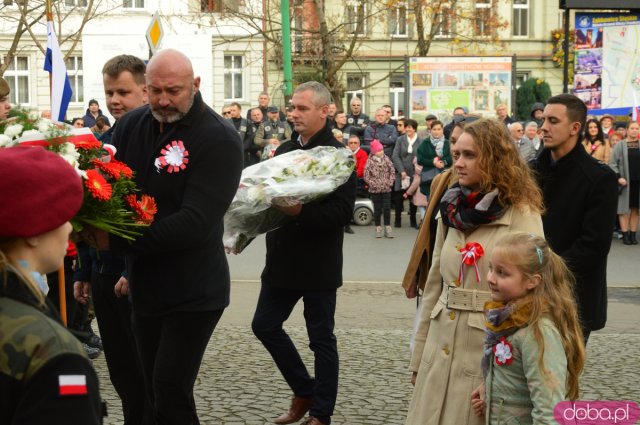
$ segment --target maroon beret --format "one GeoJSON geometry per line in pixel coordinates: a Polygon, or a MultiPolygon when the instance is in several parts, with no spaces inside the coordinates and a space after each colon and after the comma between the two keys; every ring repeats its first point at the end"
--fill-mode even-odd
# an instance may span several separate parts
{"type": "Polygon", "coordinates": [[[82,180],[74,168],[58,155],[39,147],[18,147],[0,149],[0,237],[33,237],[55,229],[71,219],[80,209],[83,198],[82,180]]]}

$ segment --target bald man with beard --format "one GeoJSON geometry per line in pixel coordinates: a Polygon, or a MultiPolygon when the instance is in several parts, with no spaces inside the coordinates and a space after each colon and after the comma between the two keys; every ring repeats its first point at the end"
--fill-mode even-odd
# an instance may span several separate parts
{"type": "Polygon", "coordinates": [[[243,147],[237,132],[233,126],[204,103],[199,89],[201,77],[195,77],[190,60],[178,50],[166,49],[155,54],[147,65],[146,81],[148,92],[148,105],[129,112],[119,119],[112,141],[118,148],[117,157],[134,170],[136,183],[141,193],[153,196],[158,204],[154,222],[132,244],[121,244],[126,254],[126,272],[129,282],[133,313],[133,329],[142,363],[146,389],[151,402],[155,421],[160,424],[198,424],[193,389],[205,349],[224,310],[229,305],[230,277],[222,241],[224,215],[237,189],[243,165],[243,147]]]}

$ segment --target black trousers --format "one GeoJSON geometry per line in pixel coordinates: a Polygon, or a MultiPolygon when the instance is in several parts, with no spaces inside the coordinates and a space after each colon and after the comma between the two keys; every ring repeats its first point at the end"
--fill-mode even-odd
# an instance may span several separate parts
{"type": "Polygon", "coordinates": [[[391,191],[386,193],[370,193],[371,198],[374,208],[374,222],[375,226],[381,226],[381,214],[383,217],[385,227],[386,226],[390,225],[390,217],[391,195],[391,191]]]}
{"type": "Polygon", "coordinates": [[[253,332],[271,355],[278,368],[295,395],[304,397],[313,396],[313,402],[309,413],[329,425],[333,414],[338,390],[339,362],[336,337],[333,332],[335,324],[336,290],[291,290],[276,288],[263,283],[252,325],[253,332]],[[304,316],[311,349],[314,354],[315,379],[311,377],[295,346],[283,328],[283,324],[288,318],[301,297],[304,303],[304,316]]]}
{"type": "Polygon", "coordinates": [[[127,297],[115,297],[114,287],[120,275],[102,274],[93,270],[91,280],[92,296],[99,330],[103,345],[105,358],[109,373],[110,379],[121,400],[125,425],[153,424],[150,404],[147,398],[142,371],[142,365],[140,361],[133,334],[131,320],[131,304],[127,297]]]}
{"type": "MultiPolygon", "coordinates": [[[[406,190],[393,191],[393,200],[395,211],[395,221],[396,225],[401,224],[401,214],[403,210],[405,198],[403,196],[406,190]]],[[[411,226],[415,226],[417,222],[416,221],[417,206],[415,205],[409,200],[409,212],[410,222],[411,226]]]]}
{"type": "Polygon", "coordinates": [[[133,330],[139,352],[147,393],[152,406],[154,419],[158,425],[199,425],[193,393],[193,388],[207,344],[224,310],[215,311],[181,312],[170,313],[162,316],[143,316],[133,313],[133,330]]]}

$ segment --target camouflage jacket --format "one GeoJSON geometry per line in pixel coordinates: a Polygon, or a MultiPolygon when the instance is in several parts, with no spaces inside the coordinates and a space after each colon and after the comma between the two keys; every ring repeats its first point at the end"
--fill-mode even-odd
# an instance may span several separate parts
{"type": "Polygon", "coordinates": [[[102,424],[102,409],[97,376],[79,341],[61,325],[54,308],[49,302],[42,307],[38,306],[35,298],[15,274],[8,272],[5,280],[0,281],[0,395],[0,424],[102,424]]]}

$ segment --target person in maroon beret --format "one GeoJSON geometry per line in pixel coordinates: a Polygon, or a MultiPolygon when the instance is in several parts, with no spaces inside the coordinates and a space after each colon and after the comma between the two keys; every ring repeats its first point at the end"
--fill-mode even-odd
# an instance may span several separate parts
{"type": "Polygon", "coordinates": [[[0,149],[0,199],[5,201],[0,209],[0,344],[3,354],[0,359],[0,424],[101,424],[103,411],[99,391],[98,378],[80,343],[62,324],[57,312],[45,295],[49,287],[41,275],[59,269],[65,256],[72,227],[69,221],[79,210],[83,199],[82,182],[76,171],[60,156],[38,147],[17,147],[0,149]]]}

